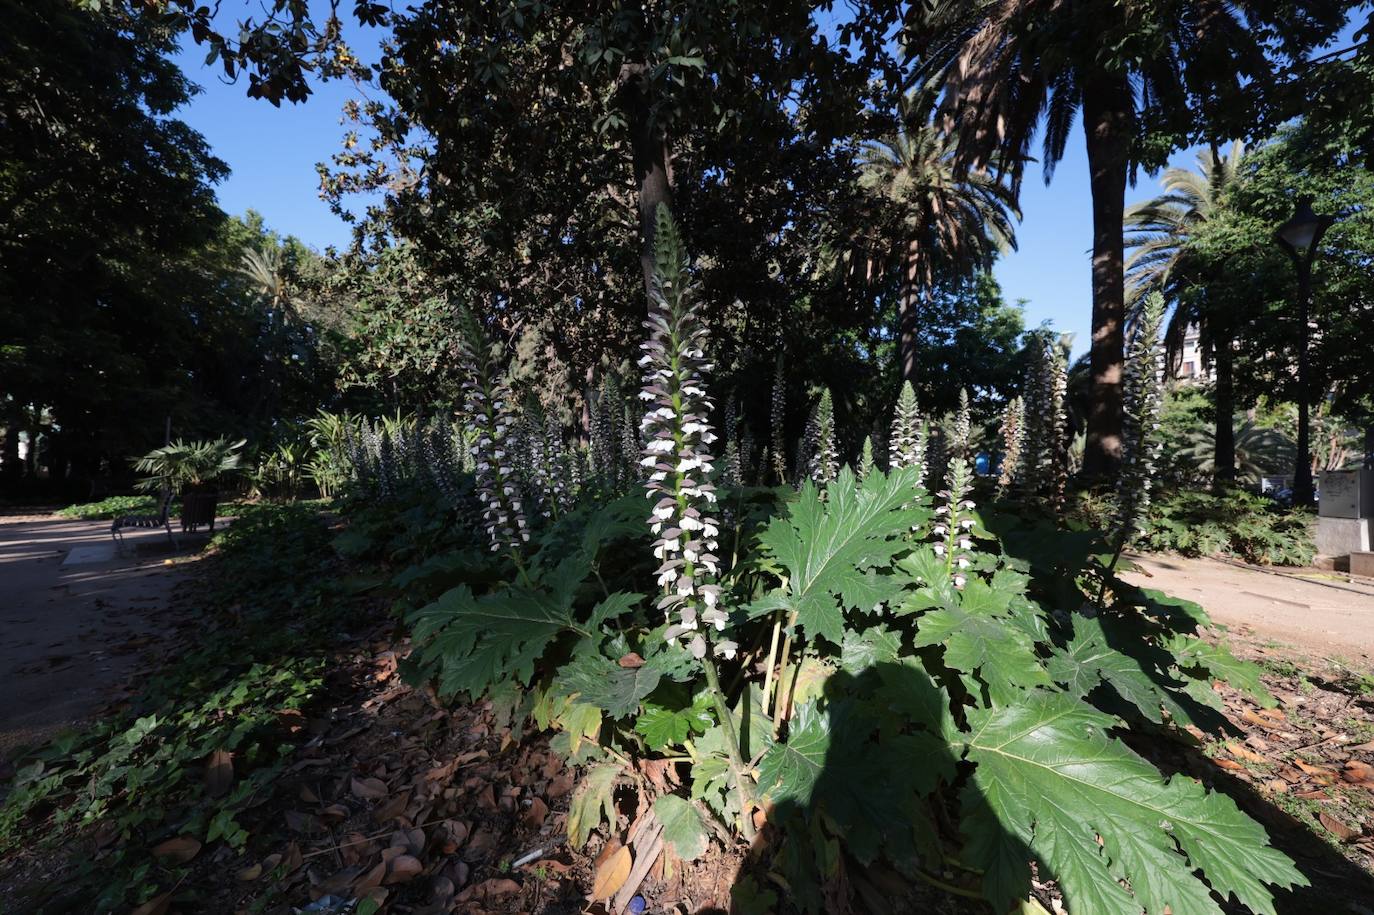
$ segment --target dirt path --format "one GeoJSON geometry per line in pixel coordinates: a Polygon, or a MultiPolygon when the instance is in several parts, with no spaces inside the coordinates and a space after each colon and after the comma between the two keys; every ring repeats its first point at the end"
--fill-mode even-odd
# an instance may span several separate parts
{"type": "MultiPolygon", "coordinates": [[[[107,521],[82,522],[51,518],[0,521],[0,671],[4,671],[4,688],[0,690],[0,766],[15,748],[40,742],[120,696],[122,686],[140,666],[140,657],[170,631],[170,592],[184,573],[185,563],[167,563],[170,546],[163,531],[133,531],[122,554],[114,552],[107,521]]],[[[204,544],[204,537],[181,541],[182,551],[204,544]]]]}
{"type": "Polygon", "coordinates": [[[1374,586],[1296,577],[1241,567],[1209,559],[1191,559],[1174,556],[1152,555],[1130,557],[1144,572],[1124,574],[1125,579],[1140,586],[1154,588],[1198,602],[1218,622],[1263,639],[1271,639],[1299,649],[1319,659],[1336,660],[1365,671],[1374,671],[1374,586]]]}

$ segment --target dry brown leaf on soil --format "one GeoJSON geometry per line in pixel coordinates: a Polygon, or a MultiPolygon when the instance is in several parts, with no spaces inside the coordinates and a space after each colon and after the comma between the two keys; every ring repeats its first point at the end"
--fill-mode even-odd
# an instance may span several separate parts
{"type": "Polygon", "coordinates": [[[595,874],[592,897],[597,900],[609,899],[622,887],[628,878],[633,864],[633,857],[628,847],[621,847],[598,866],[595,874]]]}
{"type": "Polygon", "coordinates": [[[423,864],[416,858],[407,854],[403,854],[396,857],[389,862],[387,873],[382,884],[392,884],[408,882],[423,871],[423,864]]]}
{"type": "Polygon", "coordinates": [[[233,753],[223,749],[218,749],[212,752],[207,762],[204,777],[204,782],[208,796],[214,798],[220,798],[226,795],[234,782],[233,753]]]}
{"type": "Polygon", "coordinates": [[[154,897],[133,910],[129,915],[165,915],[169,911],[173,893],[167,892],[154,897]]]}
{"type": "Polygon", "coordinates": [[[354,796],[363,799],[380,799],[388,796],[390,792],[386,784],[378,778],[362,778],[354,777],[351,781],[351,791],[354,796]]]}
{"type": "Polygon", "coordinates": [[[301,867],[303,861],[303,857],[298,844],[294,841],[290,843],[281,863],[284,868],[284,873],[291,874],[301,867]]]}
{"type": "Polygon", "coordinates": [[[390,800],[376,809],[373,814],[374,820],[379,824],[383,824],[402,815],[405,811],[410,799],[410,790],[406,789],[395,796],[390,800]]]}
{"type": "Polygon", "coordinates": [[[1343,842],[1349,842],[1361,836],[1361,831],[1342,822],[1324,811],[1319,811],[1318,816],[1319,822],[1330,832],[1343,842]]]}
{"type": "Polygon", "coordinates": [[[542,799],[536,796],[532,799],[529,807],[522,816],[522,822],[531,827],[536,829],[542,826],[544,821],[548,814],[548,806],[542,799]]]}
{"type": "Polygon", "coordinates": [[[1234,742],[1229,742],[1224,745],[1229,753],[1239,759],[1254,763],[1264,764],[1269,761],[1265,756],[1250,750],[1241,745],[1234,742]]]}
{"type": "Polygon", "coordinates": [[[622,656],[618,661],[620,667],[628,669],[634,669],[642,667],[645,663],[644,659],[637,653],[631,652],[622,656]]]}
{"type": "Polygon", "coordinates": [[[1244,765],[1233,760],[1222,757],[1216,757],[1209,760],[1217,767],[1229,770],[1244,770],[1244,765]]]}
{"type": "Polygon", "coordinates": [[[1354,784],[1368,786],[1374,786],[1374,767],[1360,760],[1347,760],[1341,773],[1342,780],[1354,784]]]}
{"type": "Polygon", "coordinates": [[[1294,758],[1294,765],[1301,771],[1319,784],[1326,785],[1334,784],[1336,780],[1336,772],[1328,767],[1309,764],[1300,759],[1294,758]]]}
{"type": "Polygon", "coordinates": [[[202,843],[190,836],[179,836],[163,842],[153,848],[152,853],[155,857],[174,864],[182,864],[191,860],[201,851],[202,843]]]}
{"type": "Polygon", "coordinates": [[[241,881],[247,882],[257,880],[262,874],[264,869],[262,863],[256,863],[239,870],[236,874],[236,878],[241,881]]]}

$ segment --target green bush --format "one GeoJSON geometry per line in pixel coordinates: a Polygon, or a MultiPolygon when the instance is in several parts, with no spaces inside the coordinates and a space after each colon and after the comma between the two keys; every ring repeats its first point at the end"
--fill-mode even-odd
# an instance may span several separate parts
{"type": "Polygon", "coordinates": [[[1220,493],[1181,490],[1160,498],[1152,505],[1147,527],[1136,545],[1147,550],[1174,552],[1189,556],[1234,556],[1247,562],[1269,565],[1305,566],[1311,564],[1315,551],[1311,530],[1312,516],[1307,512],[1282,509],[1265,497],[1238,490],[1230,490],[1220,493]]]}
{"type": "Polygon", "coordinates": [[[60,509],[55,513],[60,517],[83,520],[107,520],[126,515],[137,514],[151,514],[157,512],[157,498],[150,495],[112,496],[96,502],[76,504],[60,509]]]}

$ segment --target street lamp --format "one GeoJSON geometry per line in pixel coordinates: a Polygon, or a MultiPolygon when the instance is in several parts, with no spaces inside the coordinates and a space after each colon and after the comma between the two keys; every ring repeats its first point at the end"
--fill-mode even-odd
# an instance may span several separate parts
{"type": "Polygon", "coordinates": [[[1296,465],[1292,490],[1294,505],[1311,505],[1314,499],[1309,421],[1308,354],[1312,264],[1323,234],[1337,219],[1333,216],[1316,214],[1312,208],[1312,197],[1299,197],[1294,215],[1279,226],[1275,233],[1276,240],[1287,252],[1294,262],[1298,279],[1299,341],[1298,360],[1298,436],[1296,465]]]}

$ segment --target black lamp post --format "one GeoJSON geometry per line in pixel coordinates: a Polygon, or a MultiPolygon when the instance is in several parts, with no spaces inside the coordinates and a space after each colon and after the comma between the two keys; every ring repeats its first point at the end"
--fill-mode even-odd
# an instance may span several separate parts
{"type": "Polygon", "coordinates": [[[1294,215],[1278,227],[1275,234],[1276,240],[1290,255],[1297,271],[1298,286],[1299,338],[1298,363],[1298,431],[1297,454],[1293,488],[1294,505],[1311,505],[1314,499],[1309,421],[1310,395],[1308,373],[1309,316],[1311,293],[1311,270],[1314,258],[1324,232],[1336,221],[1336,217],[1316,214],[1312,209],[1312,197],[1299,197],[1294,215]]]}

